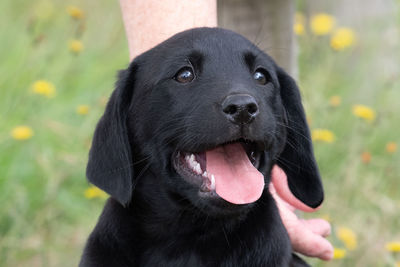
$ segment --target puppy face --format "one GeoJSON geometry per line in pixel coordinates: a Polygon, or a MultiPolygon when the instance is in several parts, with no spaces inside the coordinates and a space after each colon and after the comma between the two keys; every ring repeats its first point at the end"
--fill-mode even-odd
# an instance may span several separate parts
{"type": "Polygon", "coordinates": [[[259,199],[269,181],[269,173],[274,162],[279,164],[286,172],[291,190],[299,199],[314,207],[321,203],[323,194],[298,89],[293,80],[264,53],[243,37],[230,31],[220,29],[200,28],[181,33],[136,58],[128,69],[120,74],[120,79],[105,112],[96,129],[87,170],[88,180],[108,192],[124,205],[130,202],[137,174],[149,170],[160,177],[158,186],[164,187],[166,191],[189,200],[194,205],[215,212],[246,209],[259,199]],[[132,167],[136,164],[143,167],[132,167]]]}

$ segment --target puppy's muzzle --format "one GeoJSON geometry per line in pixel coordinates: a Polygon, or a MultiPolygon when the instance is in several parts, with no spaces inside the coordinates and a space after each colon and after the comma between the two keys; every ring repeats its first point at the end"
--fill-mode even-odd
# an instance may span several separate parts
{"type": "Polygon", "coordinates": [[[227,119],[232,123],[242,125],[251,123],[259,113],[258,105],[256,101],[253,96],[246,94],[233,94],[226,97],[222,103],[222,110],[227,119]]]}

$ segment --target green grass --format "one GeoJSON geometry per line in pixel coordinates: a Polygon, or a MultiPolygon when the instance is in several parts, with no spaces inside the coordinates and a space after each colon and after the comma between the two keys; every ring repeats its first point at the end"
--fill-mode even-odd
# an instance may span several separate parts
{"type": "MultiPolygon", "coordinates": [[[[357,45],[348,51],[334,52],[329,50],[329,40],[325,37],[300,37],[299,41],[301,49],[299,60],[300,68],[300,81],[307,113],[311,120],[310,128],[325,128],[331,130],[336,136],[336,141],[332,144],[316,142],[314,146],[317,159],[323,176],[326,193],[326,200],[322,210],[306,217],[311,217],[328,214],[331,219],[334,234],[338,226],[349,227],[357,234],[358,246],[356,250],[347,252],[346,259],[335,260],[330,263],[312,262],[317,266],[394,266],[394,262],[400,260],[400,255],[392,255],[384,249],[386,242],[400,239],[398,214],[400,210],[400,180],[399,153],[389,154],[384,150],[388,141],[399,143],[399,121],[400,105],[396,102],[400,94],[399,67],[389,68],[388,65],[399,62],[400,54],[396,46],[387,43],[381,38],[395,22],[396,17],[366,21],[362,31],[357,32],[357,45]],[[356,104],[367,105],[376,111],[377,118],[372,124],[352,115],[352,106],[356,104]],[[342,104],[335,108],[329,106],[329,98],[334,95],[342,97],[342,104]],[[366,151],[372,155],[369,165],[362,162],[361,154],[366,151]]],[[[346,247],[333,235],[330,239],[335,247],[346,247]]]]}
{"type": "MultiPolygon", "coordinates": [[[[113,1],[100,1],[77,2],[85,12],[85,19],[81,21],[72,20],[66,12],[66,3],[59,1],[19,1],[0,1],[0,10],[4,11],[0,18],[1,62],[0,69],[0,266],[77,266],[85,239],[95,224],[103,206],[103,200],[85,198],[83,192],[89,186],[85,179],[85,167],[92,134],[96,123],[104,109],[104,103],[112,90],[117,70],[124,68],[128,65],[128,52],[118,4],[113,1]],[[50,99],[30,92],[31,84],[41,78],[53,82],[56,88],[56,96],[50,99]],[[35,134],[30,140],[20,141],[12,139],[9,132],[18,125],[30,126],[35,134]],[[81,39],[85,47],[80,55],[73,55],[68,49],[69,39],[81,39]],[[76,107],[82,104],[90,105],[89,115],[76,114],[76,107]]],[[[357,31],[358,41],[356,46],[344,52],[334,52],[330,49],[328,37],[299,37],[300,51],[300,83],[307,113],[311,120],[311,128],[327,128],[336,134],[335,143],[315,143],[315,150],[326,189],[326,200],[323,209],[317,213],[305,216],[312,217],[329,214],[334,231],[338,226],[350,227],[358,236],[358,248],[348,252],[345,259],[325,263],[315,260],[311,261],[317,266],[393,266],[395,260],[400,261],[400,255],[392,255],[384,249],[385,242],[400,240],[400,193],[400,153],[388,154],[385,150],[386,143],[392,141],[400,145],[399,133],[400,95],[399,71],[400,53],[397,47],[383,40],[385,31],[400,20],[398,16],[366,22],[362,31],[357,31]],[[371,124],[352,116],[351,109],[353,104],[365,104],[377,111],[377,119],[371,124]],[[329,98],[332,94],[341,96],[342,104],[335,108],[329,107],[329,98]],[[362,163],[360,156],[363,151],[371,152],[372,158],[369,164],[362,163]]],[[[334,235],[330,239],[337,248],[344,246],[334,235]]]]}

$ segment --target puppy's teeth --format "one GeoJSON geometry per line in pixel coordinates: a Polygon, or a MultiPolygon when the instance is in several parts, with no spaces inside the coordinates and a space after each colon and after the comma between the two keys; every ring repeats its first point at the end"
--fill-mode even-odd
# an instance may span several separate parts
{"type": "Polygon", "coordinates": [[[207,171],[205,171],[202,175],[203,177],[207,177],[207,171]]]}
{"type": "Polygon", "coordinates": [[[202,174],[202,170],[200,165],[198,162],[196,168],[198,174],[202,174]]]}
{"type": "Polygon", "coordinates": [[[188,160],[188,162],[190,165],[191,166],[195,167],[198,162],[196,160],[194,155],[192,153],[188,160]]]}
{"type": "Polygon", "coordinates": [[[188,163],[190,159],[190,158],[188,154],[187,156],[186,154],[185,159],[188,163]]]}
{"type": "Polygon", "coordinates": [[[196,167],[196,164],[193,160],[189,159],[189,163],[188,161],[190,167],[193,169],[196,167]]]}
{"type": "Polygon", "coordinates": [[[213,174],[211,176],[211,185],[210,186],[211,190],[215,190],[215,178],[213,174]]]}

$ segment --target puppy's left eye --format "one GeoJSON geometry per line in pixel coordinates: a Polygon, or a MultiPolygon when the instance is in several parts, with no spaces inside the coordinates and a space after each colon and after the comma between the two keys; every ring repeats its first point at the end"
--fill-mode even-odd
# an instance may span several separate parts
{"type": "Polygon", "coordinates": [[[184,67],[177,72],[174,77],[175,80],[181,83],[188,83],[192,81],[193,81],[194,77],[194,73],[192,68],[188,67],[184,67]]]}
{"type": "Polygon", "coordinates": [[[253,75],[254,80],[256,80],[260,85],[264,85],[270,82],[270,77],[267,71],[263,69],[260,68],[256,70],[253,75]]]}

